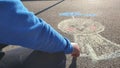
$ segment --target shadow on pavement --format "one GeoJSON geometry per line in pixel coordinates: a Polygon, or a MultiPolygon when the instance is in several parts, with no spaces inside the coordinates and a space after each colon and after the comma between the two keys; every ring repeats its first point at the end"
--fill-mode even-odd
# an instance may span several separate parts
{"type": "Polygon", "coordinates": [[[21,47],[19,48],[18,48],[5,52],[5,56],[1,59],[0,64],[0,68],[65,68],[66,66],[66,57],[64,53],[63,52],[55,53],[52,54],[44,52],[38,51],[33,51],[33,50],[21,47]]]}
{"type": "Polygon", "coordinates": [[[76,60],[78,59],[73,57],[72,59],[72,63],[70,64],[69,68],[77,68],[77,65],[76,60]]]}

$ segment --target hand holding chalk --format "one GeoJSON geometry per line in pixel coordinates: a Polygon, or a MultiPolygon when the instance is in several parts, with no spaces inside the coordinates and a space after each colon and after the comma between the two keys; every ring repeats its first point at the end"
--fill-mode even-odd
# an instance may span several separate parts
{"type": "Polygon", "coordinates": [[[77,43],[71,43],[73,47],[73,52],[70,54],[74,57],[79,57],[80,55],[80,49],[77,43]]]}

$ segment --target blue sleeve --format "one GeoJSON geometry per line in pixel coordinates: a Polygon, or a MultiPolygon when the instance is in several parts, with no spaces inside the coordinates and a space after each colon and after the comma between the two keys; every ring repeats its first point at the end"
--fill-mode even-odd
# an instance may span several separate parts
{"type": "Polygon", "coordinates": [[[31,12],[28,11],[24,6],[20,0],[1,0],[0,3],[0,43],[2,43],[14,45],[18,45],[29,48],[36,50],[38,50],[51,53],[63,51],[66,53],[71,53],[73,51],[73,47],[71,45],[69,40],[65,38],[54,29],[48,24],[43,20],[37,17],[31,12]]]}

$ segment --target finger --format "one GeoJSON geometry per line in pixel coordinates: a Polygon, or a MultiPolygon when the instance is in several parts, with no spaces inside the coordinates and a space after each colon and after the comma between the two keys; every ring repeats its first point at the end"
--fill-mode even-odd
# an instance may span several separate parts
{"type": "Polygon", "coordinates": [[[80,54],[72,54],[73,57],[79,57],[80,54]]]}

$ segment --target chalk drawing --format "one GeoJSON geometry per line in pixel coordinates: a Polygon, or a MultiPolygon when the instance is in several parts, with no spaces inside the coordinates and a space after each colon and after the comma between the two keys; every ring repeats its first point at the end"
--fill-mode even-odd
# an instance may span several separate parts
{"type": "Polygon", "coordinates": [[[120,45],[110,41],[110,40],[107,39],[103,37],[99,34],[100,32],[104,31],[105,27],[100,23],[92,20],[90,19],[74,18],[70,19],[69,19],[61,21],[58,25],[58,28],[62,31],[68,34],[72,34],[74,37],[75,43],[76,41],[79,45],[81,49],[81,56],[79,57],[90,57],[93,61],[104,60],[111,59],[115,58],[120,57],[120,45]]]}
{"type": "Polygon", "coordinates": [[[89,17],[93,17],[97,15],[95,14],[85,14],[78,12],[62,12],[64,13],[59,13],[59,16],[67,16],[65,17],[77,16],[89,17]]]}

